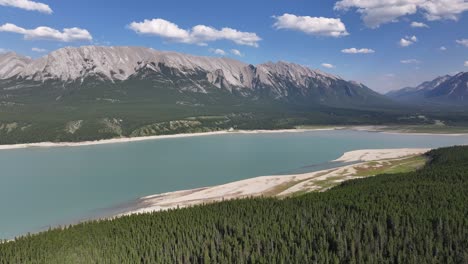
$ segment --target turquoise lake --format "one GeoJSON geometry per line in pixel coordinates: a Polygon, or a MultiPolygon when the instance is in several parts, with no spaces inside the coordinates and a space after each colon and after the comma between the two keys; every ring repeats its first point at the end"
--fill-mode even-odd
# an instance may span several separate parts
{"type": "Polygon", "coordinates": [[[435,147],[468,144],[468,135],[458,136],[397,134],[344,130],[285,133],[231,134],[149,140],[134,142],[72,147],[33,148],[6,150],[0,150],[0,238],[9,238],[29,232],[35,232],[46,229],[51,226],[75,222],[82,219],[92,218],[131,202],[140,197],[158,193],[220,184],[263,175],[284,174],[290,172],[319,170],[330,166],[329,162],[337,158],[347,151],[372,148],[435,147]]]}

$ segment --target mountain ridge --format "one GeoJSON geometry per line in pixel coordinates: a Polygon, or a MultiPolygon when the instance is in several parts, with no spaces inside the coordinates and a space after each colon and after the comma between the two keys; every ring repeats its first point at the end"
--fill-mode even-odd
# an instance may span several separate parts
{"type": "Polygon", "coordinates": [[[88,78],[93,82],[110,83],[122,83],[139,78],[142,82],[151,79],[155,82],[164,83],[171,83],[181,91],[208,94],[215,88],[245,97],[262,97],[277,100],[326,103],[338,104],[343,100],[353,103],[364,104],[374,101],[369,98],[385,101],[384,97],[362,84],[354,81],[347,81],[338,76],[327,73],[301,65],[282,61],[276,62],[268,62],[256,65],[248,64],[231,58],[221,57],[209,57],[197,56],[169,51],[160,51],[149,48],[122,46],[115,47],[97,46],[82,46],[61,48],[34,60],[12,53],[0,57],[0,88],[8,90],[31,86],[40,86],[46,83],[64,88],[68,86],[85,83],[88,78]]]}
{"type": "Polygon", "coordinates": [[[468,72],[460,72],[452,76],[446,75],[440,76],[430,81],[426,81],[415,87],[407,87],[397,90],[388,92],[386,95],[389,97],[402,102],[411,103],[417,102],[418,103],[437,103],[445,105],[453,103],[462,104],[468,104],[468,72]]]}
{"type": "MultiPolygon", "coordinates": [[[[150,48],[129,46],[82,46],[80,47],[65,47],[51,52],[45,56],[34,59],[29,59],[25,56],[20,55],[13,52],[4,53],[11,57],[16,56],[18,60],[27,61],[30,65],[22,65],[22,72],[15,72],[21,77],[27,77],[46,70],[55,71],[49,72],[54,77],[58,77],[65,81],[79,77],[79,71],[84,69],[90,61],[99,64],[96,72],[102,73],[111,80],[123,80],[128,78],[138,68],[146,64],[159,62],[171,67],[177,68],[193,69],[198,67],[206,70],[213,71],[220,69],[229,72],[228,70],[234,71],[238,74],[240,69],[250,66],[266,68],[280,70],[284,71],[284,66],[293,67],[295,71],[300,70],[303,74],[309,72],[333,78],[341,79],[340,77],[294,63],[279,61],[275,63],[271,61],[256,65],[248,64],[238,60],[226,57],[216,57],[200,56],[170,51],[161,51],[150,48]],[[118,67],[127,68],[126,74],[112,74],[110,70],[126,70],[118,67]],[[72,62],[71,58],[75,64],[82,61],[82,65],[72,65],[81,68],[73,68],[65,63],[72,62]],[[110,67],[104,67],[105,65],[111,63],[110,67]],[[97,57],[101,57],[101,60],[96,60],[97,57]]],[[[0,74],[0,80],[16,76],[12,74],[8,75],[0,74]]],[[[228,79],[232,84],[240,84],[237,80],[233,80],[230,75],[228,79]]],[[[48,78],[44,76],[35,76],[39,77],[48,78]]]]}

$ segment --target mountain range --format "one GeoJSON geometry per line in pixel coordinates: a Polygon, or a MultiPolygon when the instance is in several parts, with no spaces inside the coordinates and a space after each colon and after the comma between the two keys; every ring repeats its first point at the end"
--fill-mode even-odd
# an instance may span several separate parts
{"type": "Polygon", "coordinates": [[[416,87],[408,87],[387,93],[386,95],[398,101],[409,103],[429,103],[443,105],[448,105],[448,106],[456,104],[461,105],[468,105],[468,72],[461,72],[452,76],[450,75],[446,75],[438,77],[431,81],[424,82],[416,87]]]}
{"type": "Polygon", "coordinates": [[[439,95],[449,87],[459,98],[463,98],[463,88],[461,81],[467,75],[446,76],[418,88],[409,88],[384,96],[359,83],[301,65],[281,61],[276,63],[270,62],[254,65],[223,57],[204,57],[140,47],[116,47],[85,46],[61,48],[35,60],[12,52],[0,54],[0,144],[51,141],[79,141],[118,137],[142,136],[234,129],[277,129],[292,128],[299,125],[348,124],[382,124],[408,122],[431,122],[430,119],[414,119],[414,114],[396,101],[406,101],[406,94],[439,95]]]}
{"type": "Polygon", "coordinates": [[[382,96],[360,83],[345,80],[340,77],[293,63],[281,62],[274,63],[270,62],[254,66],[230,58],[202,57],[172,52],[158,51],[150,48],[134,47],[112,47],[86,46],[82,47],[69,47],[56,50],[45,56],[34,60],[14,53],[7,53],[0,56],[0,89],[9,91],[31,87],[39,90],[41,86],[58,87],[65,91],[69,90],[78,85],[84,85],[100,83],[110,86],[117,84],[121,86],[131,82],[134,86],[136,81],[151,81],[153,85],[165,86],[183,92],[190,92],[208,95],[216,89],[235,95],[256,100],[260,98],[309,104],[309,103],[340,105],[344,102],[348,104],[367,104],[386,100],[382,96]]]}

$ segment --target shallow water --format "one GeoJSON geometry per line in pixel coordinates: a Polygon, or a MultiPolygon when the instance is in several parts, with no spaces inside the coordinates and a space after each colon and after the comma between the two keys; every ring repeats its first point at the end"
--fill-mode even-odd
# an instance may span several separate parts
{"type": "Polygon", "coordinates": [[[468,144],[468,135],[461,136],[394,134],[359,131],[336,130],[286,133],[231,134],[150,140],[133,142],[73,147],[34,148],[5,150],[0,150],[0,238],[11,238],[18,235],[45,229],[50,226],[54,226],[100,215],[105,210],[123,204],[143,196],[170,191],[215,185],[258,176],[320,170],[331,166],[340,165],[328,163],[348,151],[362,149],[417,147],[435,147],[468,144]]]}

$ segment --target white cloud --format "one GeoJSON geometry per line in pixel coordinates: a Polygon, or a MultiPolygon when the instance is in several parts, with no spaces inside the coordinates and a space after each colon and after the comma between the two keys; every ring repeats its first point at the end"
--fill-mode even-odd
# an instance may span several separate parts
{"type": "Polygon", "coordinates": [[[224,56],[225,54],[226,56],[226,52],[224,50],[220,49],[209,49],[209,51],[215,54],[224,56]]]}
{"type": "Polygon", "coordinates": [[[38,11],[42,13],[50,14],[53,12],[51,8],[46,4],[43,3],[26,0],[0,0],[0,4],[1,6],[5,6],[14,7],[31,11],[38,11]]]}
{"type": "Polygon", "coordinates": [[[457,20],[462,13],[468,10],[468,3],[464,0],[378,0],[341,0],[335,4],[334,9],[337,10],[347,11],[351,9],[356,9],[367,26],[372,28],[376,28],[383,24],[396,21],[400,17],[414,14],[421,11],[427,20],[440,20],[444,19],[457,20]]]}
{"type": "Polygon", "coordinates": [[[404,64],[419,64],[420,62],[419,60],[415,59],[408,59],[404,60],[399,61],[404,64]]]}
{"type": "Polygon", "coordinates": [[[412,26],[410,27],[417,28],[429,28],[429,26],[427,24],[420,22],[413,21],[410,25],[412,26]]]}
{"type": "Polygon", "coordinates": [[[409,37],[411,36],[405,36],[404,38],[400,39],[399,44],[402,47],[407,47],[413,44],[418,41],[417,37],[413,35],[413,36],[409,37]]]}
{"type": "Polygon", "coordinates": [[[459,39],[461,40],[456,40],[456,44],[457,43],[466,47],[468,47],[468,39],[459,39]]]}
{"type": "Polygon", "coordinates": [[[230,52],[234,55],[242,57],[243,55],[239,50],[235,49],[231,49],[230,52]]]}
{"type": "Polygon", "coordinates": [[[465,0],[426,0],[421,4],[421,8],[426,12],[424,12],[426,19],[431,21],[436,20],[448,19],[451,20],[458,20],[460,15],[464,12],[468,10],[468,2],[465,0]]]}
{"type": "Polygon", "coordinates": [[[0,54],[3,53],[9,52],[8,51],[8,50],[3,48],[0,48],[0,54]]]}
{"type": "Polygon", "coordinates": [[[439,50],[444,51],[448,50],[447,49],[445,46],[441,46],[439,49],[439,50]]]}
{"type": "Polygon", "coordinates": [[[43,26],[32,29],[28,29],[22,28],[10,23],[6,23],[0,27],[0,32],[9,32],[21,34],[23,35],[25,39],[30,40],[36,39],[53,40],[65,42],[80,41],[84,40],[88,41],[92,40],[92,36],[87,30],[75,27],[73,28],[64,28],[62,32],[58,30],[48,27],[43,26]]]}
{"type": "Polygon", "coordinates": [[[372,49],[364,48],[359,49],[355,48],[349,48],[341,50],[342,53],[353,54],[366,54],[372,53],[376,52],[372,49]]]}
{"type": "MultiPolygon", "coordinates": [[[[219,55],[224,56],[228,54],[229,53],[222,49],[217,49],[211,48],[208,50],[212,53],[219,55]]],[[[235,49],[231,49],[229,52],[234,55],[242,57],[243,55],[239,50],[235,49]]]]}
{"type": "Polygon", "coordinates": [[[291,14],[286,13],[280,16],[272,16],[277,21],[272,25],[277,29],[286,29],[300,31],[312,35],[335,37],[340,37],[349,35],[343,22],[338,18],[313,17],[307,16],[298,16],[291,14]]]}
{"type": "Polygon", "coordinates": [[[335,68],[335,66],[331,64],[327,63],[322,63],[321,66],[327,68],[335,68]]]}
{"type": "Polygon", "coordinates": [[[414,43],[410,41],[403,38],[402,38],[399,43],[400,46],[405,47],[409,46],[414,43]]]}
{"type": "Polygon", "coordinates": [[[465,61],[464,64],[465,67],[468,67],[468,61],[465,61]]]}
{"type": "Polygon", "coordinates": [[[42,53],[47,52],[47,50],[45,49],[35,47],[34,46],[31,50],[35,52],[42,53]]]}
{"type": "Polygon", "coordinates": [[[179,40],[182,42],[190,42],[190,33],[187,31],[178,27],[178,25],[168,21],[161,19],[154,19],[152,20],[145,20],[142,22],[133,22],[130,24],[130,28],[138,33],[142,34],[157,35],[173,40],[179,40]]]}
{"type": "Polygon", "coordinates": [[[152,35],[161,37],[170,41],[190,44],[207,45],[207,42],[222,40],[228,40],[240,45],[244,45],[258,47],[258,42],[262,39],[255,33],[238,31],[238,30],[226,27],[219,30],[209,26],[201,25],[197,25],[188,30],[182,29],[177,25],[169,21],[158,18],[157,19],[147,20],[147,19],[142,22],[132,22],[128,27],[139,34],[152,35]]]}
{"type": "Polygon", "coordinates": [[[405,15],[412,14],[416,13],[418,5],[413,2],[420,2],[417,0],[384,0],[380,1],[368,0],[340,0],[335,5],[335,10],[342,10],[346,11],[353,8],[356,8],[364,22],[368,27],[375,28],[379,27],[381,24],[388,23],[393,21],[397,18],[405,15]]]}
{"type": "Polygon", "coordinates": [[[395,76],[396,75],[392,73],[388,73],[384,75],[384,77],[389,78],[394,78],[395,76]]]}

